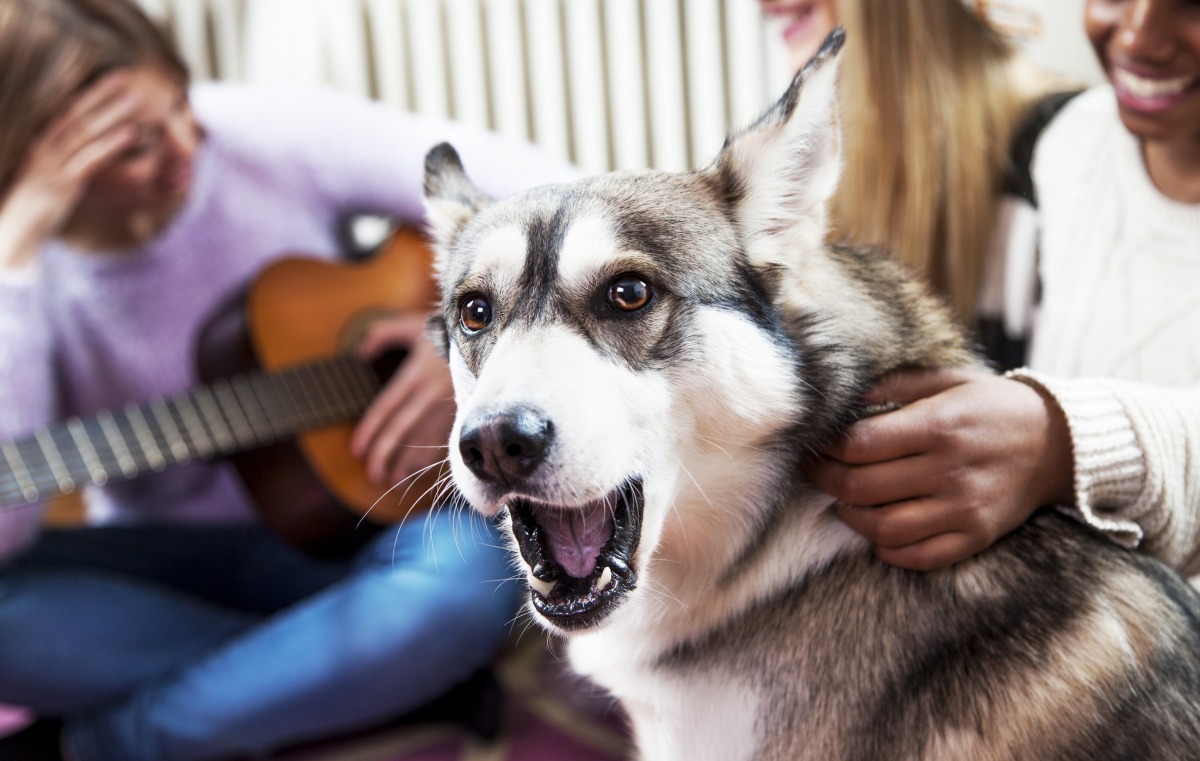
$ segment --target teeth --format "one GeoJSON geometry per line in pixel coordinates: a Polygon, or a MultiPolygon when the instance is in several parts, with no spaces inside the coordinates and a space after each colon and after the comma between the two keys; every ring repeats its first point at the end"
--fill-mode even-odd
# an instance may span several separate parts
{"type": "Polygon", "coordinates": [[[538,592],[543,598],[548,598],[558,582],[546,582],[534,576],[529,576],[528,582],[531,588],[538,592]]]}
{"type": "Polygon", "coordinates": [[[597,593],[601,592],[611,584],[613,575],[610,567],[605,566],[595,586],[595,589],[597,593]]]}
{"type": "Polygon", "coordinates": [[[1191,77],[1182,77],[1171,79],[1149,79],[1140,77],[1122,69],[1115,69],[1114,74],[1119,84],[1133,95],[1139,98],[1149,99],[1174,96],[1186,90],[1195,80],[1191,77]]]}

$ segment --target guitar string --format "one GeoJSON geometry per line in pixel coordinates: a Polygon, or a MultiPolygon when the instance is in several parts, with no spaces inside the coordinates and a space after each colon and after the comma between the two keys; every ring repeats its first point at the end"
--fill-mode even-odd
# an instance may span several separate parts
{"type": "MultiPolygon", "coordinates": [[[[292,424],[283,428],[291,430],[286,435],[350,417],[362,410],[379,389],[371,387],[369,367],[346,356],[339,356],[278,371],[274,376],[263,374],[235,377],[239,382],[277,387],[266,389],[275,393],[266,394],[275,412],[281,414],[257,416],[252,420],[234,392],[233,400],[247,425],[267,426],[272,429],[272,439],[277,435],[279,417],[291,418],[292,424]],[[327,380],[335,374],[345,380],[348,374],[350,381],[357,381],[358,391],[367,393],[349,400],[341,384],[327,380]],[[326,389],[332,388],[334,393],[318,397],[323,403],[315,403],[307,390],[313,383],[326,389]],[[280,408],[279,390],[286,394],[293,414],[289,416],[288,411],[280,408]],[[297,384],[305,403],[298,404],[292,390],[297,384]],[[311,379],[295,378],[296,384],[286,382],[302,374],[317,375],[311,379]],[[275,378],[283,380],[282,384],[271,384],[275,378]]],[[[178,405],[182,403],[194,404],[194,392],[164,399],[155,399],[138,407],[160,410],[156,426],[147,426],[153,438],[154,448],[163,456],[169,450],[176,462],[186,462],[192,454],[188,447],[188,441],[211,439],[204,429],[210,431],[219,424],[226,436],[233,440],[226,406],[214,399],[211,412],[217,415],[215,419],[210,415],[197,415],[204,425],[189,431],[190,437],[184,437],[179,427],[180,421],[188,428],[186,417],[178,405]],[[176,439],[172,448],[171,438],[176,439]]],[[[82,475],[84,481],[92,481],[92,469],[88,468],[85,455],[78,446],[62,447],[57,439],[65,430],[70,436],[69,422],[40,430],[38,435],[50,437],[69,477],[73,480],[82,475]]],[[[124,476],[128,469],[119,462],[127,457],[138,473],[143,469],[137,465],[141,460],[148,468],[155,469],[155,458],[146,452],[147,443],[135,434],[142,456],[137,458],[126,444],[126,457],[114,450],[107,434],[102,432],[103,448],[110,456],[106,462],[115,463],[124,476]]],[[[31,463],[22,451],[23,471],[38,487],[44,487],[50,483],[61,487],[61,474],[56,474],[53,462],[43,454],[43,463],[31,463]]],[[[0,477],[12,476],[13,482],[10,486],[0,486],[0,501],[6,504],[14,500],[24,501],[25,491],[19,482],[16,469],[9,463],[9,473],[0,473],[0,477]]],[[[122,435],[123,443],[130,441],[128,432],[120,431],[119,422],[116,427],[122,435]]],[[[247,444],[261,444],[257,437],[251,437],[247,444]]],[[[31,439],[27,438],[13,444],[27,444],[31,439]]],[[[39,488],[39,492],[50,492],[56,489],[39,488]]],[[[116,418],[111,410],[103,410],[111,417],[116,418]]],[[[265,395],[254,392],[259,399],[265,395]]],[[[198,450],[195,454],[210,454],[198,450]]],[[[89,434],[95,444],[97,439],[89,434]]],[[[113,480],[111,473],[106,478],[113,480]]],[[[229,386],[232,393],[232,381],[229,386]]]]}

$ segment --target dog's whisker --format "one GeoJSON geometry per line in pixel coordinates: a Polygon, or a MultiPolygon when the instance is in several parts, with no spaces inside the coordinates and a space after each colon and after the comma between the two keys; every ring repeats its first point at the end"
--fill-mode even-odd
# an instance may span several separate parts
{"type": "MultiPolygon", "coordinates": [[[[709,499],[705,490],[680,458],[676,457],[676,461],[682,471],[694,485],[700,495],[710,507],[715,507],[711,500],[709,499]]],[[[677,499],[670,507],[679,516],[678,509],[677,499]]],[[[685,524],[681,517],[681,526],[685,524]]]]}
{"type": "Polygon", "coordinates": [[[729,454],[722,445],[731,446],[737,448],[744,449],[765,454],[771,454],[771,451],[763,447],[751,444],[724,439],[703,434],[695,434],[695,437],[712,444],[727,454],[729,454]]]}
{"type": "MultiPolygon", "coordinates": [[[[385,498],[399,487],[410,481],[400,496],[401,501],[405,498],[414,481],[422,475],[433,468],[449,463],[448,457],[444,459],[417,470],[394,484],[375,500],[372,504],[360,517],[356,526],[361,526],[366,519],[368,514],[385,498]]],[[[402,525],[419,502],[419,499],[413,501],[396,525],[402,525]]]]}

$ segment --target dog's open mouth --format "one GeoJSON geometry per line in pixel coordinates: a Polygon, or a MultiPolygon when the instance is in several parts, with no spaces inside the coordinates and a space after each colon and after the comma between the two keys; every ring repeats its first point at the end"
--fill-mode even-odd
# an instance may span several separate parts
{"type": "Polygon", "coordinates": [[[509,501],[513,529],[521,554],[531,569],[531,598],[534,608],[555,625],[568,630],[583,629],[598,623],[618,604],[622,596],[636,587],[637,576],[632,566],[632,559],[639,542],[644,501],[642,481],[632,480],[603,498],[581,506],[563,507],[516,498],[509,501]]]}

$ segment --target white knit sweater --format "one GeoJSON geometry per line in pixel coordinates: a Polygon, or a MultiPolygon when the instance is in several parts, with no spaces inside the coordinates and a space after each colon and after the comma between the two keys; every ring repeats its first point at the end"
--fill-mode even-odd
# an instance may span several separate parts
{"type": "Polygon", "coordinates": [[[1139,545],[1189,574],[1200,573],[1200,253],[1200,206],[1176,203],[1160,194],[1146,172],[1138,141],[1121,125],[1111,87],[1101,86],[1076,97],[1048,127],[1035,153],[1033,172],[1039,195],[1041,304],[1034,322],[1029,369],[1014,375],[1051,393],[1066,413],[1074,446],[1076,510],[1081,518],[1129,546],[1139,545]]]}

